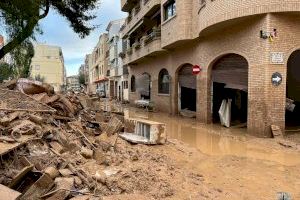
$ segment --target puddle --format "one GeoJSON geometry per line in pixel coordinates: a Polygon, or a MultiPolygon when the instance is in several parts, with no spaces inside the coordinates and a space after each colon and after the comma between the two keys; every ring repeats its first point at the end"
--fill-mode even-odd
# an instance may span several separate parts
{"type": "Polygon", "coordinates": [[[227,155],[241,157],[249,159],[269,161],[279,163],[286,166],[294,166],[300,164],[300,153],[290,153],[282,151],[278,149],[273,149],[262,144],[257,144],[248,137],[244,135],[246,134],[246,129],[241,129],[233,128],[229,129],[216,125],[209,125],[201,124],[194,119],[183,118],[162,113],[152,113],[146,112],[140,109],[132,108],[120,108],[119,106],[112,108],[106,105],[107,110],[124,110],[125,117],[142,118],[165,123],[167,126],[167,130],[168,138],[172,139],[176,139],[185,143],[192,147],[196,148],[205,154],[215,156],[225,156],[227,155]]]}

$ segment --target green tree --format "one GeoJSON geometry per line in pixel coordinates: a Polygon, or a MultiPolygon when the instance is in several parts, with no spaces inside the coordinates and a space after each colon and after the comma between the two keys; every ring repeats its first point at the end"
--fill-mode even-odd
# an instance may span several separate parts
{"type": "Polygon", "coordinates": [[[34,55],[34,49],[33,45],[30,40],[25,40],[23,43],[13,50],[12,51],[10,54],[13,61],[14,72],[14,76],[20,78],[27,78],[29,77],[31,62],[32,58],[34,55]]]}
{"type": "Polygon", "coordinates": [[[79,75],[79,84],[81,85],[85,85],[85,75],[81,73],[79,75]]]}
{"type": "Polygon", "coordinates": [[[8,43],[0,49],[0,59],[13,50],[27,39],[30,38],[34,38],[34,33],[43,33],[38,25],[40,20],[44,18],[48,15],[50,8],[56,11],[70,22],[70,25],[76,34],[77,32],[81,38],[82,38],[90,34],[90,32],[96,27],[88,24],[89,21],[96,17],[90,11],[94,10],[97,6],[97,0],[0,0],[0,13],[1,25],[5,28],[6,32],[10,39],[8,43]]]}
{"type": "Polygon", "coordinates": [[[0,83],[4,82],[3,81],[13,77],[13,67],[10,65],[6,63],[0,63],[0,83]]]}

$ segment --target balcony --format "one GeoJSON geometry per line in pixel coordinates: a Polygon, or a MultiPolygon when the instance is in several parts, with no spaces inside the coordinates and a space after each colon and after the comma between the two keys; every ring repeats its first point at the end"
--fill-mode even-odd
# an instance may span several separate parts
{"type": "Polygon", "coordinates": [[[136,5],[137,1],[138,0],[121,0],[121,10],[125,12],[130,12],[128,11],[132,10],[132,8],[136,5]]]}
{"type": "Polygon", "coordinates": [[[133,9],[130,15],[127,17],[126,22],[126,26],[123,28],[122,33],[123,37],[126,37],[128,33],[134,29],[134,28],[138,28],[143,22],[145,18],[149,17],[159,10],[160,10],[160,6],[161,2],[160,0],[142,0],[140,4],[137,3],[133,9]]]}
{"type": "Polygon", "coordinates": [[[139,41],[135,42],[131,47],[127,49],[125,56],[123,59],[123,64],[126,65],[134,63],[138,61],[147,57],[156,56],[154,55],[159,54],[166,51],[161,48],[161,32],[159,28],[155,29],[153,29],[153,31],[149,34],[145,36],[139,41]]]}
{"type": "Polygon", "coordinates": [[[114,67],[113,66],[110,70],[110,77],[114,77],[118,76],[118,68],[114,67]]]}

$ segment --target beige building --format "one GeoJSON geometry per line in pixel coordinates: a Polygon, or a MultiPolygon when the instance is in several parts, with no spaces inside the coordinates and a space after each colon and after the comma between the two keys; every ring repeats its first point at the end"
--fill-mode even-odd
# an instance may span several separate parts
{"type": "Polygon", "coordinates": [[[34,45],[35,54],[33,58],[32,59],[31,70],[30,74],[33,79],[40,79],[47,83],[51,84],[54,87],[55,91],[62,91],[66,85],[66,72],[65,70],[63,54],[61,48],[56,46],[52,46],[44,44],[38,44],[34,45]]]}
{"type": "Polygon", "coordinates": [[[107,76],[108,64],[108,56],[107,52],[108,48],[107,44],[108,36],[106,33],[104,33],[100,35],[99,40],[92,53],[89,59],[92,59],[88,62],[90,62],[89,74],[90,88],[90,92],[96,95],[96,91],[101,91],[102,94],[105,93],[105,95],[108,88],[108,80],[106,76],[107,76]]]}
{"type": "Polygon", "coordinates": [[[298,22],[300,18],[300,2],[292,0],[281,1],[277,0],[256,1],[224,0],[220,1],[196,0],[121,0],[122,10],[129,13],[126,25],[122,30],[123,39],[127,39],[127,49],[124,53],[123,63],[130,65],[129,76],[130,99],[131,103],[139,99],[148,99],[154,102],[157,110],[176,114],[185,110],[194,111],[199,121],[205,123],[220,123],[219,112],[224,99],[224,105],[229,105],[231,99],[231,125],[246,123],[248,132],[261,137],[271,137],[271,124],[279,125],[283,130],[300,125],[299,115],[300,89],[300,71],[298,66],[300,62],[300,26],[298,22]],[[192,70],[197,65],[201,67],[201,73],[193,76],[192,70]]]}

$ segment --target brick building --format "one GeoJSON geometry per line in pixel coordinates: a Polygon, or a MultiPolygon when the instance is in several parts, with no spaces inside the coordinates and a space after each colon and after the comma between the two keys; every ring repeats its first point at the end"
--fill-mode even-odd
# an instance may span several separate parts
{"type": "Polygon", "coordinates": [[[223,99],[232,99],[232,108],[231,121],[247,122],[248,133],[262,137],[271,137],[271,124],[280,125],[282,129],[294,124],[299,125],[299,113],[297,106],[300,101],[299,93],[300,83],[300,68],[296,66],[300,61],[300,27],[299,23],[300,15],[300,2],[289,0],[284,1],[274,0],[259,1],[221,0],[216,1],[206,0],[121,0],[122,11],[129,12],[125,27],[122,32],[123,39],[127,41],[125,56],[123,60],[124,64],[129,66],[129,83],[130,93],[129,98],[131,103],[138,99],[149,99],[154,102],[157,110],[177,114],[183,109],[195,111],[198,121],[206,123],[218,122],[218,112],[223,99]],[[192,75],[192,68],[195,64],[201,66],[202,70],[198,76],[192,75]],[[296,107],[286,111],[286,104],[287,98],[293,100],[296,107]]]}

